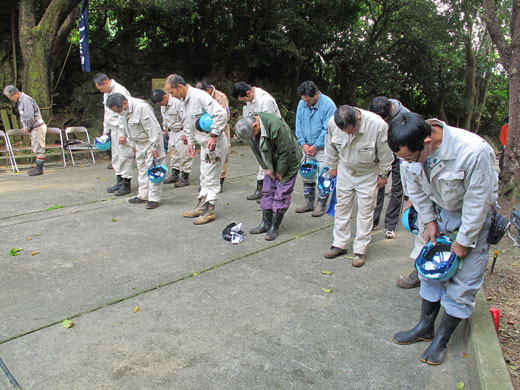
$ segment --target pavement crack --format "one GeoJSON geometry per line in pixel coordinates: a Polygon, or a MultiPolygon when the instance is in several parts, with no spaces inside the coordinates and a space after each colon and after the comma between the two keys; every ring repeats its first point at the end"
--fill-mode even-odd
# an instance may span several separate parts
{"type": "Polygon", "coordinates": [[[277,247],[287,243],[318,232],[333,226],[333,222],[326,225],[288,238],[284,240],[280,240],[269,245],[248,253],[224,261],[202,269],[181,277],[156,285],[156,286],[139,291],[127,296],[121,297],[90,309],[79,312],[58,320],[27,331],[0,341],[0,345],[2,345],[23,337],[51,327],[60,324],[66,319],[70,320],[78,318],[83,316],[129,300],[141,296],[150,292],[164,288],[210,271],[223,267],[227,265],[250,257],[254,255],[277,247]]]}

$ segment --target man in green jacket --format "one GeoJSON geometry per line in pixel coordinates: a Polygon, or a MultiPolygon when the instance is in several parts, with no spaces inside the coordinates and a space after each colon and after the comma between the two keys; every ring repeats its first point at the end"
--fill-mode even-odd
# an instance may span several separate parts
{"type": "Polygon", "coordinates": [[[251,116],[240,119],[235,126],[235,133],[242,139],[249,139],[252,149],[259,164],[266,171],[262,189],[262,197],[260,203],[263,213],[262,222],[255,228],[250,230],[250,234],[258,234],[267,232],[265,239],[269,241],[276,239],[284,215],[290,205],[290,201],[303,155],[302,150],[287,124],[283,120],[272,114],[263,113],[255,113],[251,116]]]}

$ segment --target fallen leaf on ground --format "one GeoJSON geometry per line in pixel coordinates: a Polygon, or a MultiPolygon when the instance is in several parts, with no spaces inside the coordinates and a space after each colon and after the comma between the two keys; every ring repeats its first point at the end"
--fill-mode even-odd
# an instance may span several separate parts
{"type": "Polygon", "coordinates": [[[135,306],[134,313],[136,313],[140,311],[140,308],[137,306],[135,306]]]}
{"type": "Polygon", "coordinates": [[[199,275],[199,273],[195,273],[192,275],[197,276],[199,275]]]}
{"type": "Polygon", "coordinates": [[[48,186],[41,186],[41,188],[48,188],[48,186]]]}
{"type": "Polygon", "coordinates": [[[24,250],[21,248],[12,248],[9,253],[10,256],[17,256],[19,255],[18,251],[19,252],[24,250]]]}
{"type": "Polygon", "coordinates": [[[332,273],[331,271],[323,270],[319,272],[321,272],[321,274],[327,275],[331,275],[332,273]]]}
{"type": "Polygon", "coordinates": [[[75,324],[72,321],[68,320],[64,320],[62,323],[62,326],[65,328],[70,328],[75,324]]]}
{"type": "Polygon", "coordinates": [[[344,258],[351,259],[352,261],[353,257],[351,256],[344,256],[344,258]]]}
{"type": "Polygon", "coordinates": [[[515,366],[511,365],[510,365],[509,366],[510,369],[515,371],[519,369],[515,366]]]}
{"type": "Polygon", "coordinates": [[[456,386],[456,388],[457,390],[461,390],[464,389],[465,385],[464,382],[460,381],[456,386]]]}
{"type": "Polygon", "coordinates": [[[512,263],[512,266],[518,266],[518,263],[512,263]]]}
{"type": "Polygon", "coordinates": [[[28,236],[27,240],[31,240],[33,238],[29,237],[28,236]]]}
{"type": "Polygon", "coordinates": [[[463,354],[463,358],[467,358],[467,355],[464,351],[463,354]]]}
{"type": "Polygon", "coordinates": [[[31,256],[33,256],[40,253],[39,251],[35,251],[31,253],[31,256]]]}
{"type": "Polygon", "coordinates": [[[42,234],[40,233],[35,233],[34,236],[38,236],[42,234]]]}
{"type": "Polygon", "coordinates": [[[57,204],[59,205],[55,205],[48,208],[47,211],[58,209],[64,208],[62,207],[64,206],[57,204]]]}
{"type": "Polygon", "coordinates": [[[333,291],[330,289],[326,288],[322,288],[322,291],[326,293],[330,293],[333,291]]]}
{"type": "Polygon", "coordinates": [[[118,221],[114,218],[112,218],[112,222],[116,222],[118,221]]]}
{"type": "Polygon", "coordinates": [[[300,235],[296,235],[295,237],[296,239],[300,239],[302,237],[300,235]]]}

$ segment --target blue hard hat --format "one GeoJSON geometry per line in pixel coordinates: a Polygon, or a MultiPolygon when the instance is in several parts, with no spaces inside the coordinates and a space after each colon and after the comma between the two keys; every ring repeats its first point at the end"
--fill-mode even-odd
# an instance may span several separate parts
{"type": "Polygon", "coordinates": [[[211,127],[213,122],[213,118],[206,112],[201,117],[197,119],[196,123],[196,128],[200,131],[202,131],[208,133],[211,131],[211,127]]]}
{"type": "Polygon", "coordinates": [[[336,177],[332,177],[329,172],[329,167],[324,167],[320,172],[317,179],[318,190],[320,194],[324,195],[328,195],[334,190],[336,183],[336,177]]]}
{"type": "Polygon", "coordinates": [[[151,183],[161,183],[165,178],[169,171],[167,167],[163,165],[156,165],[154,160],[153,164],[147,171],[147,175],[151,183]]]}
{"type": "Polygon", "coordinates": [[[452,241],[447,236],[437,237],[437,244],[433,246],[431,242],[426,246],[424,246],[416,260],[416,267],[419,274],[428,279],[439,281],[447,281],[453,277],[459,268],[460,260],[458,256],[453,252],[451,250],[452,241]]]}
{"type": "Polygon", "coordinates": [[[408,231],[416,235],[419,233],[419,229],[417,223],[418,214],[414,207],[412,206],[406,210],[402,213],[401,220],[401,222],[404,228],[408,231]]]}
{"type": "Polygon", "coordinates": [[[316,174],[319,170],[319,163],[314,160],[309,160],[308,162],[306,158],[302,163],[299,171],[301,175],[304,179],[313,180],[316,175],[316,174]]]}
{"type": "Polygon", "coordinates": [[[103,136],[96,137],[95,140],[95,145],[98,150],[102,151],[106,151],[110,149],[111,149],[111,137],[108,135],[101,135],[103,136]]]}

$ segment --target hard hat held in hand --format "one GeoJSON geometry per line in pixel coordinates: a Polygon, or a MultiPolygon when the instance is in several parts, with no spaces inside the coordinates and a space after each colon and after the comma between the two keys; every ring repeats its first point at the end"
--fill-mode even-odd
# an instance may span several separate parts
{"type": "Polygon", "coordinates": [[[163,165],[156,165],[155,160],[154,160],[152,165],[147,171],[147,175],[151,183],[161,183],[165,179],[168,172],[169,171],[167,167],[163,165]]]}
{"type": "Polygon", "coordinates": [[[431,242],[426,246],[424,246],[416,260],[416,267],[419,274],[428,279],[439,281],[446,281],[452,278],[458,270],[460,263],[459,257],[453,252],[451,250],[452,241],[447,236],[439,236],[437,239],[437,244],[433,246],[431,242]]]}
{"type": "Polygon", "coordinates": [[[103,136],[96,137],[95,140],[95,145],[98,150],[102,151],[106,151],[110,149],[111,149],[111,139],[110,135],[101,135],[103,136]]]}

